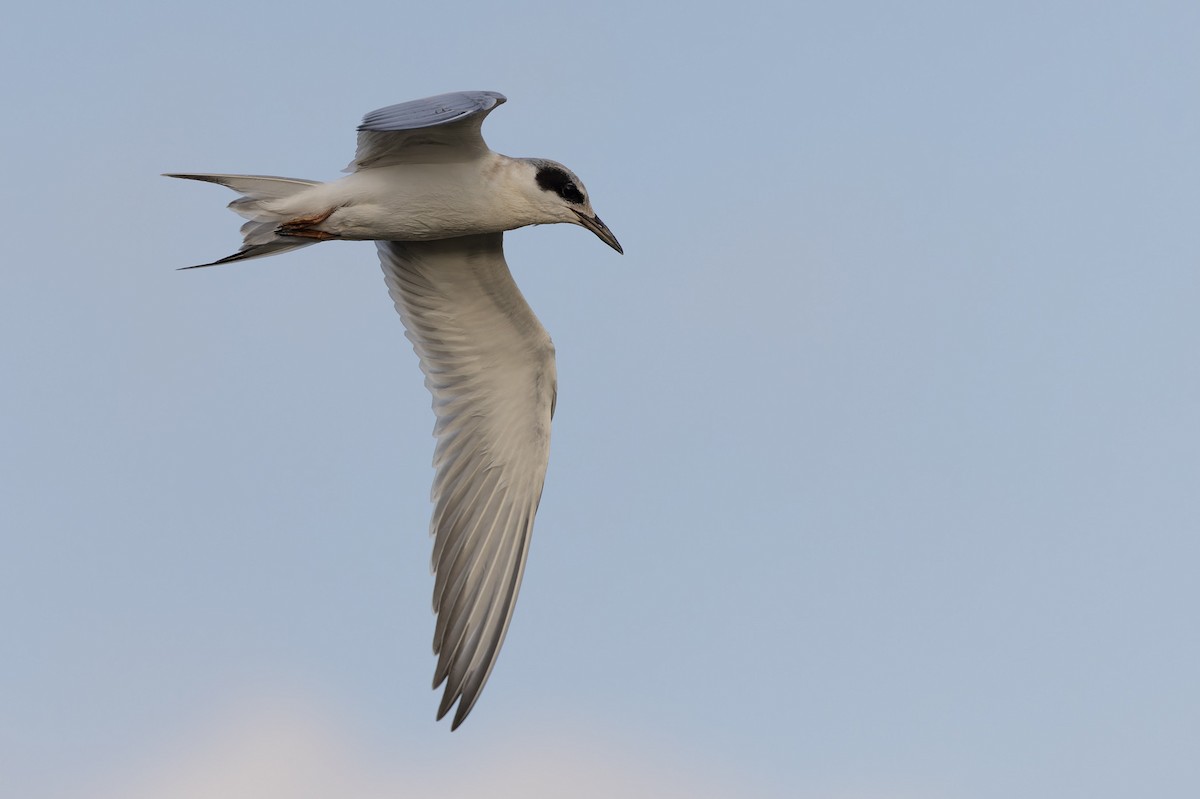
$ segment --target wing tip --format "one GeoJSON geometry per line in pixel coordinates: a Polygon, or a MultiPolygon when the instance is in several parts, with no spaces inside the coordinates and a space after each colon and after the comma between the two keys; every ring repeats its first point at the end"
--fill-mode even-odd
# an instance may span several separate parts
{"type": "Polygon", "coordinates": [[[506,96],[501,93],[492,91],[461,91],[441,94],[380,108],[366,113],[357,129],[360,132],[383,132],[424,128],[447,124],[478,113],[487,113],[507,101],[506,96]],[[397,126],[396,118],[402,114],[413,111],[429,104],[439,104],[450,106],[434,112],[446,114],[444,118],[431,121],[425,119],[410,127],[406,124],[397,126]],[[467,100],[465,107],[454,107],[454,102],[467,100]]]}
{"type": "Polygon", "coordinates": [[[478,694],[469,699],[463,694],[453,695],[448,686],[436,715],[436,721],[441,721],[457,703],[457,707],[451,722],[450,732],[453,732],[459,728],[470,713],[478,694]]]}

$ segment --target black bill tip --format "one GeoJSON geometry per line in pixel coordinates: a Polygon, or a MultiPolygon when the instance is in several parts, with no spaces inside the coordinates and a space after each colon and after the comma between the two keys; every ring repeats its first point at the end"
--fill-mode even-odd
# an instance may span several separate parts
{"type": "Polygon", "coordinates": [[[619,242],[611,231],[598,216],[588,216],[576,210],[576,214],[579,220],[579,224],[596,234],[600,239],[621,254],[623,254],[623,249],[619,242]]]}

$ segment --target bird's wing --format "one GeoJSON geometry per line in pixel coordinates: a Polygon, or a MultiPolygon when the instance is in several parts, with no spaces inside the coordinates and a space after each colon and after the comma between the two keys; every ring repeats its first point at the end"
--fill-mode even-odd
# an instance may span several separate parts
{"type": "Polygon", "coordinates": [[[556,375],[553,344],[513,281],[503,255],[501,233],[424,242],[376,241],[389,291],[419,358],[436,414],[433,498],[435,507],[429,531],[435,539],[432,564],[435,576],[433,607],[438,614],[433,649],[439,656],[433,688],[447,682],[437,716],[440,720],[460,698],[451,729],[457,728],[471,710],[492,669],[510,621],[520,585],[548,461],[551,422],[556,396],[556,375]]]}
{"type": "Polygon", "coordinates": [[[471,160],[488,151],[481,134],[482,122],[489,112],[507,100],[503,95],[495,92],[476,91],[445,94],[382,108],[367,114],[358,129],[358,144],[354,161],[347,167],[348,171],[410,163],[434,163],[471,160]]]}

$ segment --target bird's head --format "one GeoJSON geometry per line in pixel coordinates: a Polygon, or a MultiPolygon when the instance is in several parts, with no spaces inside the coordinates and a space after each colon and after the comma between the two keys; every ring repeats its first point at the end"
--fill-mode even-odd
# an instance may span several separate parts
{"type": "Polygon", "coordinates": [[[575,174],[559,163],[543,159],[522,159],[529,168],[530,184],[525,186],[523,193],[539,214],[545,216],[548,221],[577,224],[595,233],[600,239],[618,252],[623,254],[623,249],[614,235],[592,209],[585,187],[575,174]]]}

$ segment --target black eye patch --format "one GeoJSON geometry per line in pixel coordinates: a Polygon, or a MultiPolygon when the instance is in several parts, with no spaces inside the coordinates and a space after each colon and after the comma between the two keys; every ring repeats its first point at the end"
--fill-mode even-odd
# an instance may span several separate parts
{"type": "Polygon", "coordinates": [[[537,183],[541,189],[553,192],[568,202],[579,204],[583,204],[585,199],[583,194],[568,174],[562,170],[554,167],[546,167],[539,170],[536,176],[537,183]]]}

